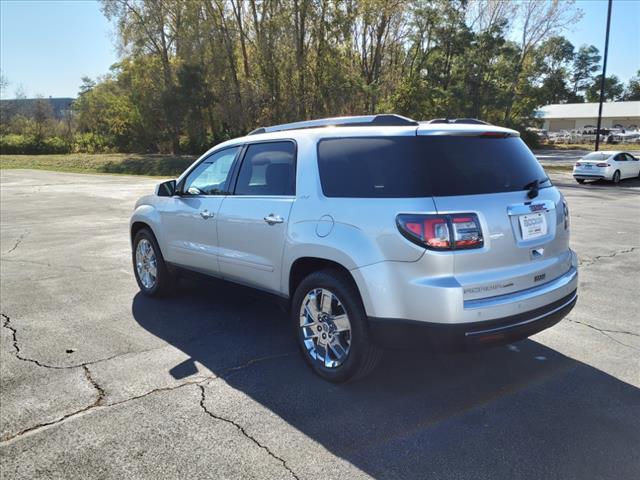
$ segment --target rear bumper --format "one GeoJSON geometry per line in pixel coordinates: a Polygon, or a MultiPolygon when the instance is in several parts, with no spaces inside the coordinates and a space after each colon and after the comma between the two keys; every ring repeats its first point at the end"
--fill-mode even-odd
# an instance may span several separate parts
{"type": "Polygon", "coordinates": [[[574,172],[573,177],[577,179],[592,180],[603,179],[608,178],[604,175],[590,174],[585,174],[575,173],[574,172]]]}
{"type": "Polygon", "coordinates": [[[512,342],[526,338],[556,324],[570,312],[577,302],[577,290],[573,290],[571,293],[543,307],[513,315],[488,321],[452,324],[434,323],[410,320],[369,317],[370,332],[374,341],[381,346],[389,348],[423,348],[441,351],[457,350],[512,342]]]}

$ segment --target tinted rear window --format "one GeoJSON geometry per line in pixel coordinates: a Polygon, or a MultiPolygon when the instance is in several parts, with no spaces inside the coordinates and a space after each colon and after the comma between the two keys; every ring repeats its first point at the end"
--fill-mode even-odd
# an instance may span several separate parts
{"type": "MultiPolygon", "coordinates": [[[[524,190],[526,185],[535,180],[541,181],[547,177],[542,167],[520,138],[514,137],[503,138],[452,136],[419,136],[415,137],[379,137],[322,139],[318,145],[318,161],[321,181],[324,194],[329,197],[385,198],[464,195],[524,190]]],[[[547,179],[540,187],[551,186],[547,179]]]]}

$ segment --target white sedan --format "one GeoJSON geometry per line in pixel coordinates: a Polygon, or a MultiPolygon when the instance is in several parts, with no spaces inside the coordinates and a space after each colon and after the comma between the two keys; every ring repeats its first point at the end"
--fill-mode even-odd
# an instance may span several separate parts
{"type": "Polygon", "coordinates": [[[579,160],[575,165],[573,169],[573,176],[580,185],[587,180],[597,180],[602,179],[612,181],[617,184],[621,179],[640,177],[640,160],[629,153],[617,151],[602,151],[590,153],[579,160]]]}

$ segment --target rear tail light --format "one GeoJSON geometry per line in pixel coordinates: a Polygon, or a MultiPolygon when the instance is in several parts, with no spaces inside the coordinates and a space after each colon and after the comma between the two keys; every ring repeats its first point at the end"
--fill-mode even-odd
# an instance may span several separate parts
{"type": "Polygon", "coordinates": [[[397,225],[400,232],[409,240],[421,246],[434,250],[452,250],[478,248],[483,247],[483,236],[477,215],[470,213],[462,214],[438,215],[416,214],[401,214],[397,216],[397,225]]]}
{"type": "Polygon", "coordinates": [[[607,163],[599,163],[595,166],[600,167],[608,167],[611,165],[607,163]]]}

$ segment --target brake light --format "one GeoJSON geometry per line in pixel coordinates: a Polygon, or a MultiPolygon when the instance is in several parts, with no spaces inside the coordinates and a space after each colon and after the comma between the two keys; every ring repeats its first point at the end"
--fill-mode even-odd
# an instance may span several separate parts
{"type": "Polygon", "coordinates": [[[484,132],[479,135],[481,137],[504,138],[510,136],[509,133],[492,131],[486,131],[488,132],[484,132]]]}
{"type": "Polygon", "coordinates": [[[599,163],[595,166],[600,167],[608,167],[611,165],[607,163],[599,163]]]}
{"type": "Polygon", "coordinates": [[[397,225],[400,232],[412,242],[429,249],[438,250],[449,250],[479,248],[483,246],[483,237],[477,214],[463,213],[465,214],[436,215],[418,214],[401,214],[397,216],[397,225]]]}

